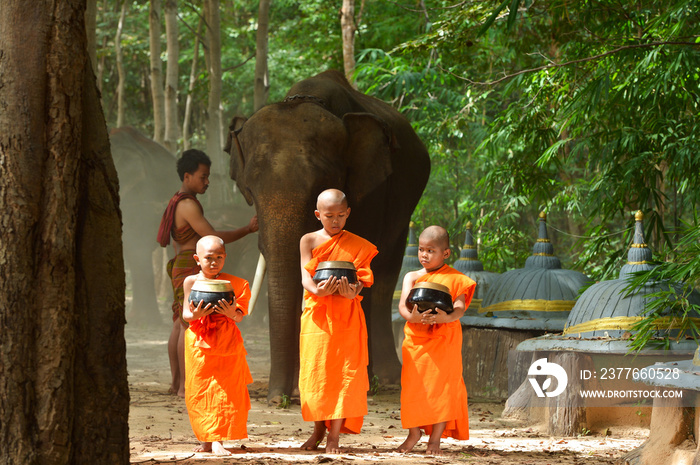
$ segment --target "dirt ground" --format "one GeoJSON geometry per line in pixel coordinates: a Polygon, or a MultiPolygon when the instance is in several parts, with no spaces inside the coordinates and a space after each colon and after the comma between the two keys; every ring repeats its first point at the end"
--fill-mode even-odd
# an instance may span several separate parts
{"type": "Polygon", "coordinates": [[[467,441],[442,440],[444,455],[435,458],[424,455],[427,438],[423,437],[412,453],[400,454],[393,451],[405,439],[406,431],[400,427],[399,386],[383,386],[378,394],[368,399],[369,412],[365,419],[362,435],[341,435],[341,446],[348,450],[341,455],[325,455],[322,451],[302,452],[298,448],[312,433],[312,424],[302,421],[299,404],[293,404],[287,410],[266,405],[266,389],[269,367],[269,339],[266,329],[244,326],[242,330],[248,354],[248,361],[255,382],[249,386],[252,407],[248,418],[248,440],[224,442],[225,447],[234,453],[231,457],[216,457],[211,454],[191,452],[198,443],[190,427],[184,400],[168,394],[170,375],[167,353],[167,340],[170,328],[142,328],[126,325],[127,355],[131,404],[129,421],[130,435],[131,463],[226,464],[262,464],[277,465],[297,463],[337,463],[424,464],[471,463],[504,465],[517,464],[610,464],[643,442],[649,431],[613,428],[605,435],[593,433],[587,436],[562,438],[543,435],[537,427],[501,418],[502,404],[469,402],[471,439],[467,441]]]}

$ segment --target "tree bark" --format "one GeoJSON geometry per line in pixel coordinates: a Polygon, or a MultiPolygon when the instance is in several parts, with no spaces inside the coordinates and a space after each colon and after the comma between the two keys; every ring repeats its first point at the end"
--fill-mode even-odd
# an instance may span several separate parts
{"type": "Polygon", "coordinates": [[[154,134],[153,139],[160,144],[164,144],[164,138],[165,100],[163,85],[161,53],[161,0],[150,0],[149,26],[150,36],[150,57],[151,71],[150,75],[153,106],[153,114],[154,134]]]}
{"type": "Polygon", "coordinates": [[[3,0],[0,10],[0,123],[0,259],[0,293],[3,297],[0,307],[0,463],[42,465],[85,463],[127,464],[129,460],[128,437],[128,395],[124,333],[124,279],[117,175],[110,156],[107,131],[87,50],[85,27],[85,0],[3,0]]]}
{"type": "Polygon", "coordinates": [[[182,134],[183,136],[183,146],[184,150],[188,150],[191,146],[190,139],[190,129],[192,110],[193,94],[195,85],[197,78],[197,70],[199,58],[199,49],[202,25],[203,23],[202,18],[200,17],[195,38],[193,49],[193,56],[189,81],[188,93],[186,100],[182,134]]]}
{"type": "Polygon", "coordinates": [[[355,0],[343,0],[341,12],[341,22],[342,38],[344,73],[348,81],[352,84],[355,67],[354,46],[355,27],[354,18],[355,0]]]}
{"type": "Polygon", "coordinates": [[[177,0],[166,0],[165,5],[166,30],[167,44],[167,62],[165,96],[165,119],[164,146],[174,154],[177,150],[177,143],[179,136],[179,123],[177,102],[178,82],[178,66],[179,54],[177,8],[177,0]]]}
{"type": "Polygon", "coordinates": [[[260,0],[259,6],[258,23],[258,27],[256,35],[256,59],[254,89],[254,111],[256,111],[264,106],[267,100],[269,93],[269,78],[267,62],[268,55],[269,15],[271,0],[260,0]]]}
{"type": "Polygon", "coordinates": [[[97,0],[87,0],[86,4],[85,21],[86,27],[87,45],[88,53],[91,63],[92,69],[97,71],[96,33],[97,0]]]}
{"type": "Polygon", "coordinates": [[[117,127],[124,127],[124,91],[126,78],[123,63],[123,56],[121,48],[121,38],[127,7],[127,1],[123,0],[122,3],[120,18],[118,24],[115,39],[115,48],[116,62],[118,74],[117,97],[117,127]]]}
{"type": "MultiPolygon", "coordinates": [[[[206,39],[207,38],[209,86],[206,127],[206,150],[211,159],[218,173],[228,173],[228,158],[224,156],[221,105],[222,89],[221,41],[220,34],[220,0],[204,0],[204,14],[207,27],[206,39]]],[[[225,183],[219,183],[218,195],[213,196],[219,201],[224,201],[227,197],[225,183]]]]}

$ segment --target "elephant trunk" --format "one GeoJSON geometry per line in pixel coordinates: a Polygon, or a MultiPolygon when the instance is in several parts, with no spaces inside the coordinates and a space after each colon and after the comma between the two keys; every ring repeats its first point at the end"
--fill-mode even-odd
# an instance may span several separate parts
{"type": "Polygon", "coordinates": [[[299,243],[301,236],[312,228],[313,223],[309,224],[309,213],[313,211],[307,205],[296,208],[290,198],[284,208],[256,205],[260,226],[259,246],[267,264],[270,342],[270,357],[271,361],[269,382],[268,401],[273,402],[284,394],[291,396],[296,386],[295,381],[298,375],[299,357],[299,340],[300,320],[303,298],[303,289],[301,282],[299,243]]]}
{"type": "Polygon", "coordinates": [[[303,297],[299,259],[287,257],[283,258],[271,259],[268,265],[269,311],[270,346],[271,360],[268,396],[268,401],[274,401],[278,397],[284,394],[291,396],[295,387],[298,365],[300,319],[303,297]]]}

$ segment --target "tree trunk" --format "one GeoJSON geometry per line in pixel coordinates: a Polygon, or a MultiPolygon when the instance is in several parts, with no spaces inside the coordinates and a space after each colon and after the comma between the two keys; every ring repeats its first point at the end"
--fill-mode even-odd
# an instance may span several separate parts
{"type": "Polygon", "coordinates": [[[115,48],[116,62],[118,74],[117,97],[117,127],[124,127],[124,97],[125,80],[126,78],[123,63],[123,56],[121,48],[121,38],[127,7],[127,1],[123,0],[122,3],[120,18],[118,24],[115,39],[115,48]]]}
{"type": "MultiPolygon", "coordinates": [[[[222,117],[220,107],[222,95],[221,41],[220,34],[220,0],[204,0],[204,14],[207,27],[208,61],[209,87],[206,127],[206,151],[211,158],[218,174],[228,173],[228,158],[224,156],[223,147],[222,117]]],[[[222,182],[218,188],[219,195],[213,197],[218,201],[226,200],[226,185],[222,182]]]]}
{"type": "Polygon", "coordinates": [[[91,64],[93,70],[97,70],[96,36],[96,32],[97,0],[87,0],[85,16],[87,43],[87,49],[91,64]]]}
{"type": "Polygon", "coordinates": [[[267,100],[269,92],[269,79],[267,62],[268,54],[268,45],[269,13],[271,0],[260,0],[259,7],[258,26],[256,38],[256,59],[254,89],[254,111],[256,111],[264,106],[267,100]]]}
{"type": "Polygon", "coordinates": [[[0,224],[0,256],[2,261],[0,319],[0,444],[0,463],[41,465],[84,463],[129,464],[128,435],[128,394],[124,333],[124,279],[117,176],[110,154],[106,127],[87,50],[85,27],[85,0],[40,1],[4,0],[0,9],[0,108],[0,224]]]}
{"type": "Polygon", "coordinates": [[[153,139],[157,142],[163,145],[164,141],[165,98],[163,89],[162,64],[160,57],[161,53],[161,19],[160,21],[161,4],[160,0],[150,0],[149,26],[150,34],[150,53],[151,73],[150,77],[153,103],[153,114],[154,134],[153,139]]]}
{"type": "Polygon", "coordinates": [[[355,68],[354,47],[355,24],[354,21],[354,10],[355,4],[354,0],[343,0],[341,12],[341,24],[343,48],[343,62],[345,75],[349,82],[353,83],[353,76],[355,68]]]}
{"type": "Polygon", "coordinates": [[[189,81],[188,93],[186,98],[185,113],[183,124],[183,129],[182,133],[183,137],[183,146],[184,150],[188,150],[191,146],[190,141],[190,129],[192,109],[193,95],[195,85],[197,78],[197,71],[199,56],[199,50],[201,31],[203,22],[200,16],[193,48],[193,56],[189,81]]]}
{"type": "Polygon", "coordinates": [[[173,153],[177,152],[177,142],[179,135],[179,123],[177,102],[179,49],[178,38],[177,0],[166,0],[165,6],[167,49],[167,62],[165,96],[165,122],[164,145],[167,149],[173,153]]]}

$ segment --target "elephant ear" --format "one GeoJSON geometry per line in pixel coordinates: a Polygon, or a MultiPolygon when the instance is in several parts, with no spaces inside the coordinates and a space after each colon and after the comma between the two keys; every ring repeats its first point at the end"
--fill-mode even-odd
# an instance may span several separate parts
{"type": "Polygon", "coordinates": [[[348,138],[345,153],[345,157],[347,164],[347,190],[356,202],[360,200],[385,181],[392,172],[391,154],[399,147],[391,129],[384,120],[370,113],[348,113],[343,116],[343,122],[348,133],[348,138]]]}
{"type": "Polygon", "coordinates": [[[245,164],[243,151],[238,137],[242,129],[246,119],[242,117],[234,117],[229,126],[229,132],[227,142],[224,150],[230,154],[230,165],[229,176],[235,181],[240,191],[249,205],[253,205],[253,199],[248,191],[243,179],[243,173],[245,164]]]}

